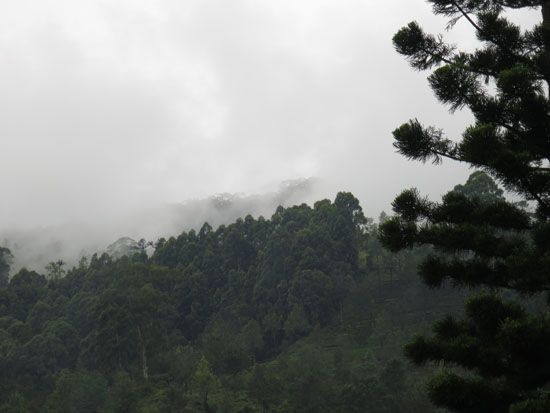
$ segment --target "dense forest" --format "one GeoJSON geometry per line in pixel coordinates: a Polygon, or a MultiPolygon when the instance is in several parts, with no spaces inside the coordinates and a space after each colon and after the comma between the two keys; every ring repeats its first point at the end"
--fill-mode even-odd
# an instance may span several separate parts
{"type": "MultiPolygon", "coordinates": [[[[333,202],[327,200],[286,208],[279,207],[270,219],[248,217],[215,229],[205,223],[198,231],[185,232],[175,238],[157,240],[152,255],[145,252],[147,243],[141,242],[136,253],[116,259],[106,254],[83,258],[79,265],[65,272],[62,261],[50,263],[44,275],[23,269],[7,280],[9,250],[3,250],[3,284],[0,290],[0,411],[5,412],[294,412],[438,412],[427,400],[422,387],[430,369],[413,369],[404,358],[402,348],[414,332],[425,331],[438,316],[461,309],[464,292],[448,289],[434,292],[421,285],[414,270],[427,251],[421,248],[394,254],[384,249],[379,242],[377,224],[365,217],[357,199],[351,193],[339,193],[333,202]]],[[[476,188],[476,180],[470,180],[465,189],[489,193],[491,187],[476,188]]]]}
{"type": "MultiPolygon", "coordinates": [[[[472,27],[482,47],[462,52],[442,37],[425,33],[418,23],[412,21],[393,37],[394,48],[417,70],[432,70],[427,80],[439,101],[453,111],[468,107],[474,119],[459,139],[448,139],[440,128],[411,119],[393,131],[395,149],[407,159],[438,164],[446,159],[465,163],[474,169],[467,182],[456,187],[434,202],[414,188],[404,190],[392,203],[393,214],[382,213],[377,221],[365,217],[358,200],[349,192],[339,192],[334,199],[276,209],[270,218],[248,216],[215,228],[208,224],[168,239],[142,240],[124,254],[94,254],[68,270],[63,260],[52,257],[43,274],[25,268],[11,274],[12,251],[0,248],[0,412],[377,412],[544,413],[550,411],[550,317],[548,312],[550,277],[550,0],[428,0],[435,14],[448,18],[448,29],[462,20],[472,27]],[[510,20],[507,11],[541,9],[543,21],[524,31],[510,20]]],[[[124,238],[116,245],[131,245],[124,238]]]]}

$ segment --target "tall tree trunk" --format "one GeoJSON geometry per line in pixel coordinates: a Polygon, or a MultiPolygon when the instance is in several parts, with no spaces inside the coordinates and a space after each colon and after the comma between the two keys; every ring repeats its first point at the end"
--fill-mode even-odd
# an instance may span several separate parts
{"type": "Polygon", "coordinates": [[[203,403],[202,401],[203,407],[203,409],[205,413],[210,413],[211,410],[209,405],[208,402],[208,392],[207,390],[204,394],[203,399],[203,403]]]}
{"type": "Polygon", "coordinates": [[[142,345],[142,370],[143,378],[146,380],[148,380],[148,367],[147,362],[146,349],[144,345],[142,345]]]}
{"type": "Polygon", "coordinates": [[[118,366],[119,370],[122,370],[122,366],[120,350],[120,342],[119,337],[118,330],[116,330],[116,338],[117,350],[117,354],[118,366]]]}
{"type": "Polygon", "coordinates": [[[542,26],[543,28],[544,50],[542,65],[543,67],[544,77],[550,89],[550,0],[545,0],[542,4],[542,15],[543,19],[542,26]]]}
{"type": "Polygon", "coordinates": [[[147,381],[148,379],[148,368],[147,361],[146,348],[141,331],[140,327],[139,326],[137,327],[140,344],[141,351],[142,367],[142,373],[143,379],[147,381]]]}

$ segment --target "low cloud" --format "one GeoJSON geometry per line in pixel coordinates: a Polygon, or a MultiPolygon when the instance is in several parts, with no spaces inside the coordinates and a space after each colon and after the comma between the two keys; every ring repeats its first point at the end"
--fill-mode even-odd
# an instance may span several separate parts
{"type": "MultiPolygon", "coordinates": [[[[391,131],[412,116],[445,129],[451,137],[459,135],[470,118],[468,113],[451,115],[434,100],[422,73],[413,72],[393,48],[390,40],[394,32],[414,18],[434,32],[444,31],[446,20],[435,18],[424,0],[383,2],[320,0],[291,1],[241,0],[228,2],[219,0],[159,1],[114,0],[54,1],[23,0],[5,4],[0,19],[0,185],[3,201],[0,205],[0,238],[9,238],[13,228],[36,235],[36,228],[66,227],[77,221],[87,223],[72,230],[79,239],[97,232],[107,235],[115,222],[189,199],[202,199],[216,193],[269,193],[280,181],[315,175],[325,184],[316,195],[321,198],[345,189],[353,192],[361,201],[369,215],[376,216],[403,187],[416,186],[433,197],[464,179],[470,172],[463,166],[448,163],[438,167],[406,162],[392,148],[391,131]]],[[[471,47],[476,43],[469,26],[461,21],[448,36],[471,47]]],[[[532,14],[519,16],[524,23],[533,20],[532,14]]]]}

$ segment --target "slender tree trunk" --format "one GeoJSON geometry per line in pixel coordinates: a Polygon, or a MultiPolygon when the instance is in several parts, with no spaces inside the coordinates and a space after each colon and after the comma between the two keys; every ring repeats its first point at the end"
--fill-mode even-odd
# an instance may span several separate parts
{"type": "Polygon", "coordinates": [[[142,368],[143,378],[146,380],[148,380],[148,368],[147,361],[146,350],[144,345],[142,345],[142,368]]]}
{"type": "Polygon", "coordinates": [[[210,411],[210,407],[208,403],[208,392],[207,390],[204,394],[203,399],[203,408],[204,412],[209,413],[210,411]]]}
{"type": "Polygon", "coordinates": [[[140,327],[139,326],[137,327],[140,344],[141,349],[142,369],[142,373],[143,379],[147,381],[148,379],[148,368],[147,361],[146,348],[141,331],[140,327]]]}
{"type": "Polygon", "coordinates": [[[544,50],[542,65],[543,67],[544,77],[550,89],[550,0],[545,0],[542,4],[542,15],[543,19],[542,26],[543,28],[544,50]]]}
{"type": "Polygon", "coordinates": [[[379,271],[378,272],[378,297],[380,301],[381,299],[381,275],[379,271]]]}
{"type": "Polygon", "coordinates": [[[122,369],[121,357],[120,352],[120,342],[119,337],[118,330],[116,330],[116,338],[117,350],[117,354],[118,366],[121,371],[122,369]]]}

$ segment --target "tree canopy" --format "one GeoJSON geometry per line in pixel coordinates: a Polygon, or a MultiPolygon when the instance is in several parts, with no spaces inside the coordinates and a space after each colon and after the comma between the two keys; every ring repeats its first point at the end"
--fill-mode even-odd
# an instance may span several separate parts
{"type": "Polygon", "coordinates": [[[426,252],[421,248],[394,254],[383,249],[377,237],[377,225],[366,219],[356,198],[350,193],[339,193],[335,199],[277,209],[270,218],[248,216],[216,229],[208,225],[157,241],[152,255],[141,248],[127,250],[129,255],[94,255],[75,266],[53,275],[51,265],[45,275],[21,268],[0,290],[0,412],[200,412],[263,413],[302,412],[439,413],[418,390],[431,370],[407,369],[401,347],[413,332],[425,330],[425,322],[461,305],[463,296],[450,289],[437,297],[418,281],[413,269],[426,252]]]}
{"type": "Polygon", "coordinates": [[[7,285],[8,281],[12,258],[13,258],[9,249],[4,247],[0,247],[0,287],[7,285]]]}

